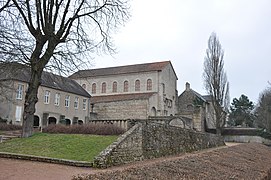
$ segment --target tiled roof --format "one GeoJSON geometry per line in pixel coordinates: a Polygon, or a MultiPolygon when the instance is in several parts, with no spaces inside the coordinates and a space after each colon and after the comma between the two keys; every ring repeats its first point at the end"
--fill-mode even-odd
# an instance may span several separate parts
{"type": "Polygon", "coordinates": [[[94,103],[111,102],[120,101],[131,100],[148,99],[154,94],[156,93],[151,92],[153,93],[140,93],[124,94],[109,95],[101,96],[92,96],[90,102],[96,104],[94,103]]]}
{"type": "Polygon", "coordinates": [[[124,66],[112,67],[95,69],[83,70],[81,70],[77,72],[70,76],[70,78],[82,78],[100,76],[115,75],[122,74],[133,73],[144,72],[157,71],[161,70],[171,63],[170,61],[161,61],[163,62],[159,62],[140,64],[130,65],[124,66]]]}
{"type": "MultiPolygon", "coordinates": [[[[41,86],[43,86],[75,94],[87,97],[90,97],[90,94],[81,87],[78,83],[71,79],[57,75],[44,71],[42,74],[41,86]]],[[[28,66],[17,63],[2,63],[4,64],[0,64],[0,80],[7,80],[11,79],[12,80],[16,80],[28,83],[30,80],[30,69],[28,66]]]]}
{"type": "Polygon", "coordinates": [[[211,102],[212,100],[212,95],[204,95],[202,96],[207,102],[211,102]]]}
{"type": "Polygon", "coordinates": [[[199,98],[203,101],[206,102],[207,100],[200,94],[192,89],[190,90],[199,98]]]}

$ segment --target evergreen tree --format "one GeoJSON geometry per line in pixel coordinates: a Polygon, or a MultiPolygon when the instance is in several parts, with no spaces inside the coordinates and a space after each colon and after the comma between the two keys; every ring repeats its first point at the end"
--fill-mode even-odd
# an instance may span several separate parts
{"type": "Polygon", "coordinates": [[[238,125],[249,127],[253,127],[254,125],[254,115],[252,112],[253,108],[254,110],[254,105],[252,101],[250,101],[248,97],[242,94],[239,99],[235,98],[233,100],[230,107],[230,112],[228,124],[231,126],[240,126],[238,125]]]}

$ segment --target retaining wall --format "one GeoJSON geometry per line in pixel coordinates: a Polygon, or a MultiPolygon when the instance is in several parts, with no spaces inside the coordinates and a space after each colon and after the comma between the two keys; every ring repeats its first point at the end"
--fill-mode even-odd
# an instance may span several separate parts
{"type": "Polygon", "coordinates": [[[143,137],[143,154],[144,158],[148,159],[158,157],[170,155],[174,155],[185,152],[190,152],[208,148],[220,146],[225,145],[223,137],[214,134],[198,132],[189,129],[185,129],[177,127],[166,125],[162,125],[157,123],[153,123],[145,122],[142,129],[143,137]]]}
{"type": "Polygon", "coordinates": [[[97,156],[95,158],[93,164],[94,167],[108,167],[114,165],[118,165],[136,161],[143,160],[142,141],[142,128],[141,124],[136,124],[125,133],[117,139],[118,140],[110,145],[97,156]]]}
{"type": "Polygon", "coordinates": [[[226,142],[233,142],[244,143],[248,143],[252,142],[261,143],[266,145],[271,146],[271,140],[263,138],[259,136],[255,136],[243,135],[224,135],[224,138],[226,142]]]}
{"type": "Polygon", "coordinates": [[[147,120],[145,121],[140,121],[116,141],[103,151],[95,158],[94,163],[94,167],[106,167],[128,163],[145,159],[148,159],[170,155],[174,155],[186,152],[188,152],[219,146],[225,145],[223,137],[215,135],[216,134],[203,133],[177,127],[171,126],[167,124],[155,123],[147,120]]]}

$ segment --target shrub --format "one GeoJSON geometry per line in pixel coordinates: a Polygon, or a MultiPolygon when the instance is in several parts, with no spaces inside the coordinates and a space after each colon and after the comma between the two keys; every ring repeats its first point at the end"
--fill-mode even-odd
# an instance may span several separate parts
{"type": "Polygon", "coordinates": [[[58,125],[50,125],[47,127],[43,128],[43,132],[50,133],[56,133],[75,134],[84,134],[103,135],[119,135],[125,132],[125,130],[121,128],[111,124],[93,124],[79,125],[75,125],[67,126],[60,124],[56,124],[58,125]]]}
{"type": "Polygon", "coordinates": [[[7,123],[7,119],[4,119],[0,117],[0,123],[7,123]]]}
{"type": "Polygon", "coordinates": [[[5,131],[20,130],[22,129],[22,126],[18,125],[7,124],[5,123],[0,123],[0,130],[5,131]]]}

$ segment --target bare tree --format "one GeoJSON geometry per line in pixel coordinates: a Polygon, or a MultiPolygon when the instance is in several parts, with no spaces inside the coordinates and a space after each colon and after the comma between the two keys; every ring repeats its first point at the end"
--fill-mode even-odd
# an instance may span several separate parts
{"type": "Polygon", "coordinates": [[[259,97],[258,103],[255,109],[256,119],[256,123],[257,127],[266,129],[269,132],[271,132],[271,87],[269,87],[262,92],[259,97]]]}
{"type": "Polygon", "coordinates": [[[22,137],[28,137],[32,135],[33,127],[32,129],[35,110],[35,105],[38,100],[37,96],[38,88],[41,82],[41,74],[45,68],[54,71],[70,72],[85,65],[88,61],[83,59],[90,58],[93,52],[105,52],[114,53],[114,47],[111,41],[111,35],[117,27],[124,24],[129,17],[129,11],[128,2],[120,0],[28,0],[24,1],[18,0],[0,0],[0,59],[5,62],[16,61],[28,65],[31,69],[31,76],[26,94],[24,108],[22,137]]]}
{"type": "Polygon", "coordinates": [[[208,48],[206,51],[206,55],[204,63],[204,70],[203,75],[204,85],[206,90],[208,94],[212,96],[212,104],[214,108],[215,114],[215,123],[217,134],[221,134],[221,131],[226,121],[226,116],[228,112],[229,104],[229,82],[228,82],[226,73],[224,70],[224,63],[223,59],[224,55],[224,51],[222,48],[218,38],[216,34],[212,33],[208,41],[208,48]]]}

